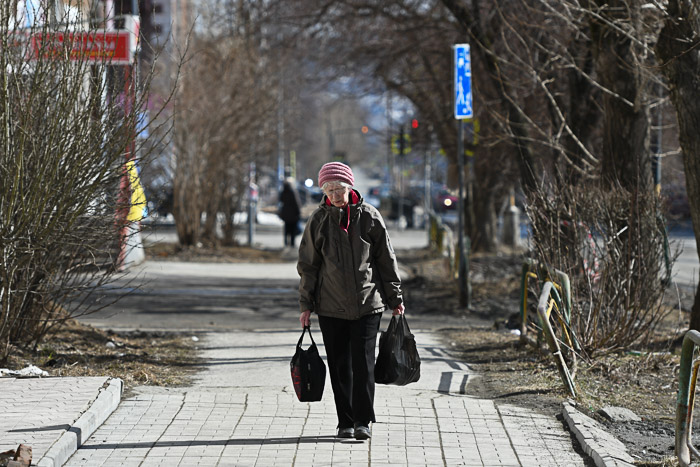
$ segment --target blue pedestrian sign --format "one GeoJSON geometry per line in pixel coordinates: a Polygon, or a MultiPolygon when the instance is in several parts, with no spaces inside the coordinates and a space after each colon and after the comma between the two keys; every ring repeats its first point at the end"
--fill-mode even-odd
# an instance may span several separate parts
{"type": "Polygon", "coordinates": [[[469,44],[456,44],[454,47],[454,115],[456,119],[469,119],[473,117],[471,78],[471,71],[470,48],[469,44]]]}

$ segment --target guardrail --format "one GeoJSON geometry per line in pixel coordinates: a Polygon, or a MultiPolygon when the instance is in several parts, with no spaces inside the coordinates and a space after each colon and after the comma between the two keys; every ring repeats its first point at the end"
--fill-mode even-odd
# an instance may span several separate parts
{"type": "MultiPolygon", "coordinates": [[[[548,267],[532,259],[526,259],[523,263],[521,277],[520,299],[521,335],[521,339],[527,340],[527,306],[528,298],[527,293],[528,289],[529,279],[534,279],[539,281],[542,277],[542,282],[551,281],[563,295],[564,300],[562,309],[563,317],[568,328],[571,318],[572,302],[570,281],[567,274],[557,269],[548,267]],[[554,276],[555,281],[549,276],[554,276]]],[[[571,336],[575,351],[580,349],[578,342],[574,336],[571,336]]]]}
{"type": "Polygon", "coordinates": [[[430,228],[429,226],[430,242],[430,247],[448,259],[451,273],[454,275],[456,273],[455,260],[456,258],[453,233],[449,226],[445,225],[439,217],[435,213],[431,211],[429,216],[430,228]]]}
{"type": "Polygon", "coordinates": [[[690,329],[685,335],[682,346],[679,376],[679,388],[677,401],[675,439],[675,451],[681,466],[685,467],[691,465],[691,455],[700,460],[700,453],[692,444],[691,436],[694,401],[700,360],[693,361],[694,349],[700,346],[700,332],[690,329]]]}
{"type": "MultiPolygon", "coordinates": [[[[553,308],[557,306],[561,307],[561,300],[553,282],[547,280],[542,289],[540,296],[537,310],[544,336],[546,340],[556,364],[561,378],[564,383],[567,390],[572,397],[576,399],[576,391],[572,376],[569,371],[561,351],[559,341],[556,337],[550,322],[551,313],[553,308]]],[[[566,325],[565,327],[562,322],[562,330],[567,340],[570,347],[572,347],[571,337],[566,325]]],[[[575,353],[572,351],[572,358],[575,358],[575,353]]]]}
{"type": "Polygon", "coordinates": [[[580,350],[580,346],[570,326],[571,313],[572,307],[571,300],[570,281],[567,274],[559,270],[547,267],[531,259],[523,262],[521,281],[521,298],[520,303],[521,329],[520,339],[538,348],[543,336],[546,341],[557,366],[561,378],[567,390],[572,397],[576,398],[576,391],[574,381],[576,362],[576,352],[580,350]],[[539,296],[537,311],[540,325],[537,342],[529,338],[527,321],[528,309],[527,305],[529,278],[543,283],[539,296]],[[552,312],[556,309],[563,340],[558,339],[550,321],[552,312]],[[564,343],[569,352],[574,370],[570,372],[563,355],[560,342],[564,343]],[[550,276],[557,277],[557,283],[550,276]]]}

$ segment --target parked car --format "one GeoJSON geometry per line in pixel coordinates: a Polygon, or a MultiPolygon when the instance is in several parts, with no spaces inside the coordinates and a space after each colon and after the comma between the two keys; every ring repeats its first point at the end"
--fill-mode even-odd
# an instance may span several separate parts
{"type": "Polygon", "coordinates": [[[454,195],[445,187],[439,187],[433,190],[433,209],[437,212],[442,212],[454,210],[457,208],[458,201],[458,197],[454,195]]]}

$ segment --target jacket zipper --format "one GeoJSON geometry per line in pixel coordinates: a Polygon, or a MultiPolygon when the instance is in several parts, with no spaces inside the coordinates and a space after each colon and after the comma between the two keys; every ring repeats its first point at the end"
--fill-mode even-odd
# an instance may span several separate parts
{"type": "MultiPolygon", "coordinates": [[[[347,237],[350,248],[351,256],[351,260],[352,266],[351,273],[353,278],[353,282],[355,286],[354,290],[353,290],[355,298],[357,314],[358,320],[361,316],[360,302],[359,302],[357,289],[358,289],[357,279],[357,275],[355,274],[354,251],[352,242],[350,236],[350,228],[347,232],[347,237]]],[[[348,215],[350,215],[350,211],[348,211],[348,215]]],[[[352,228],[354,231],[354,224],[352,228]]]]}

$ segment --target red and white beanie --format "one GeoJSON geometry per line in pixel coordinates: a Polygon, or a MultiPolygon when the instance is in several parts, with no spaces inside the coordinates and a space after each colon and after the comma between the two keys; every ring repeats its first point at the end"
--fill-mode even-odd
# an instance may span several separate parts
{"type": "Polygon", "coordinates": [[[354,186],[354,176],[350,167],[345,164],[338,162],[330,162],[323,165],[318,174],[318,186],[322,188],[326,182],[330,182],[337,181],[346,183],[351,186],[354,186]]]}

